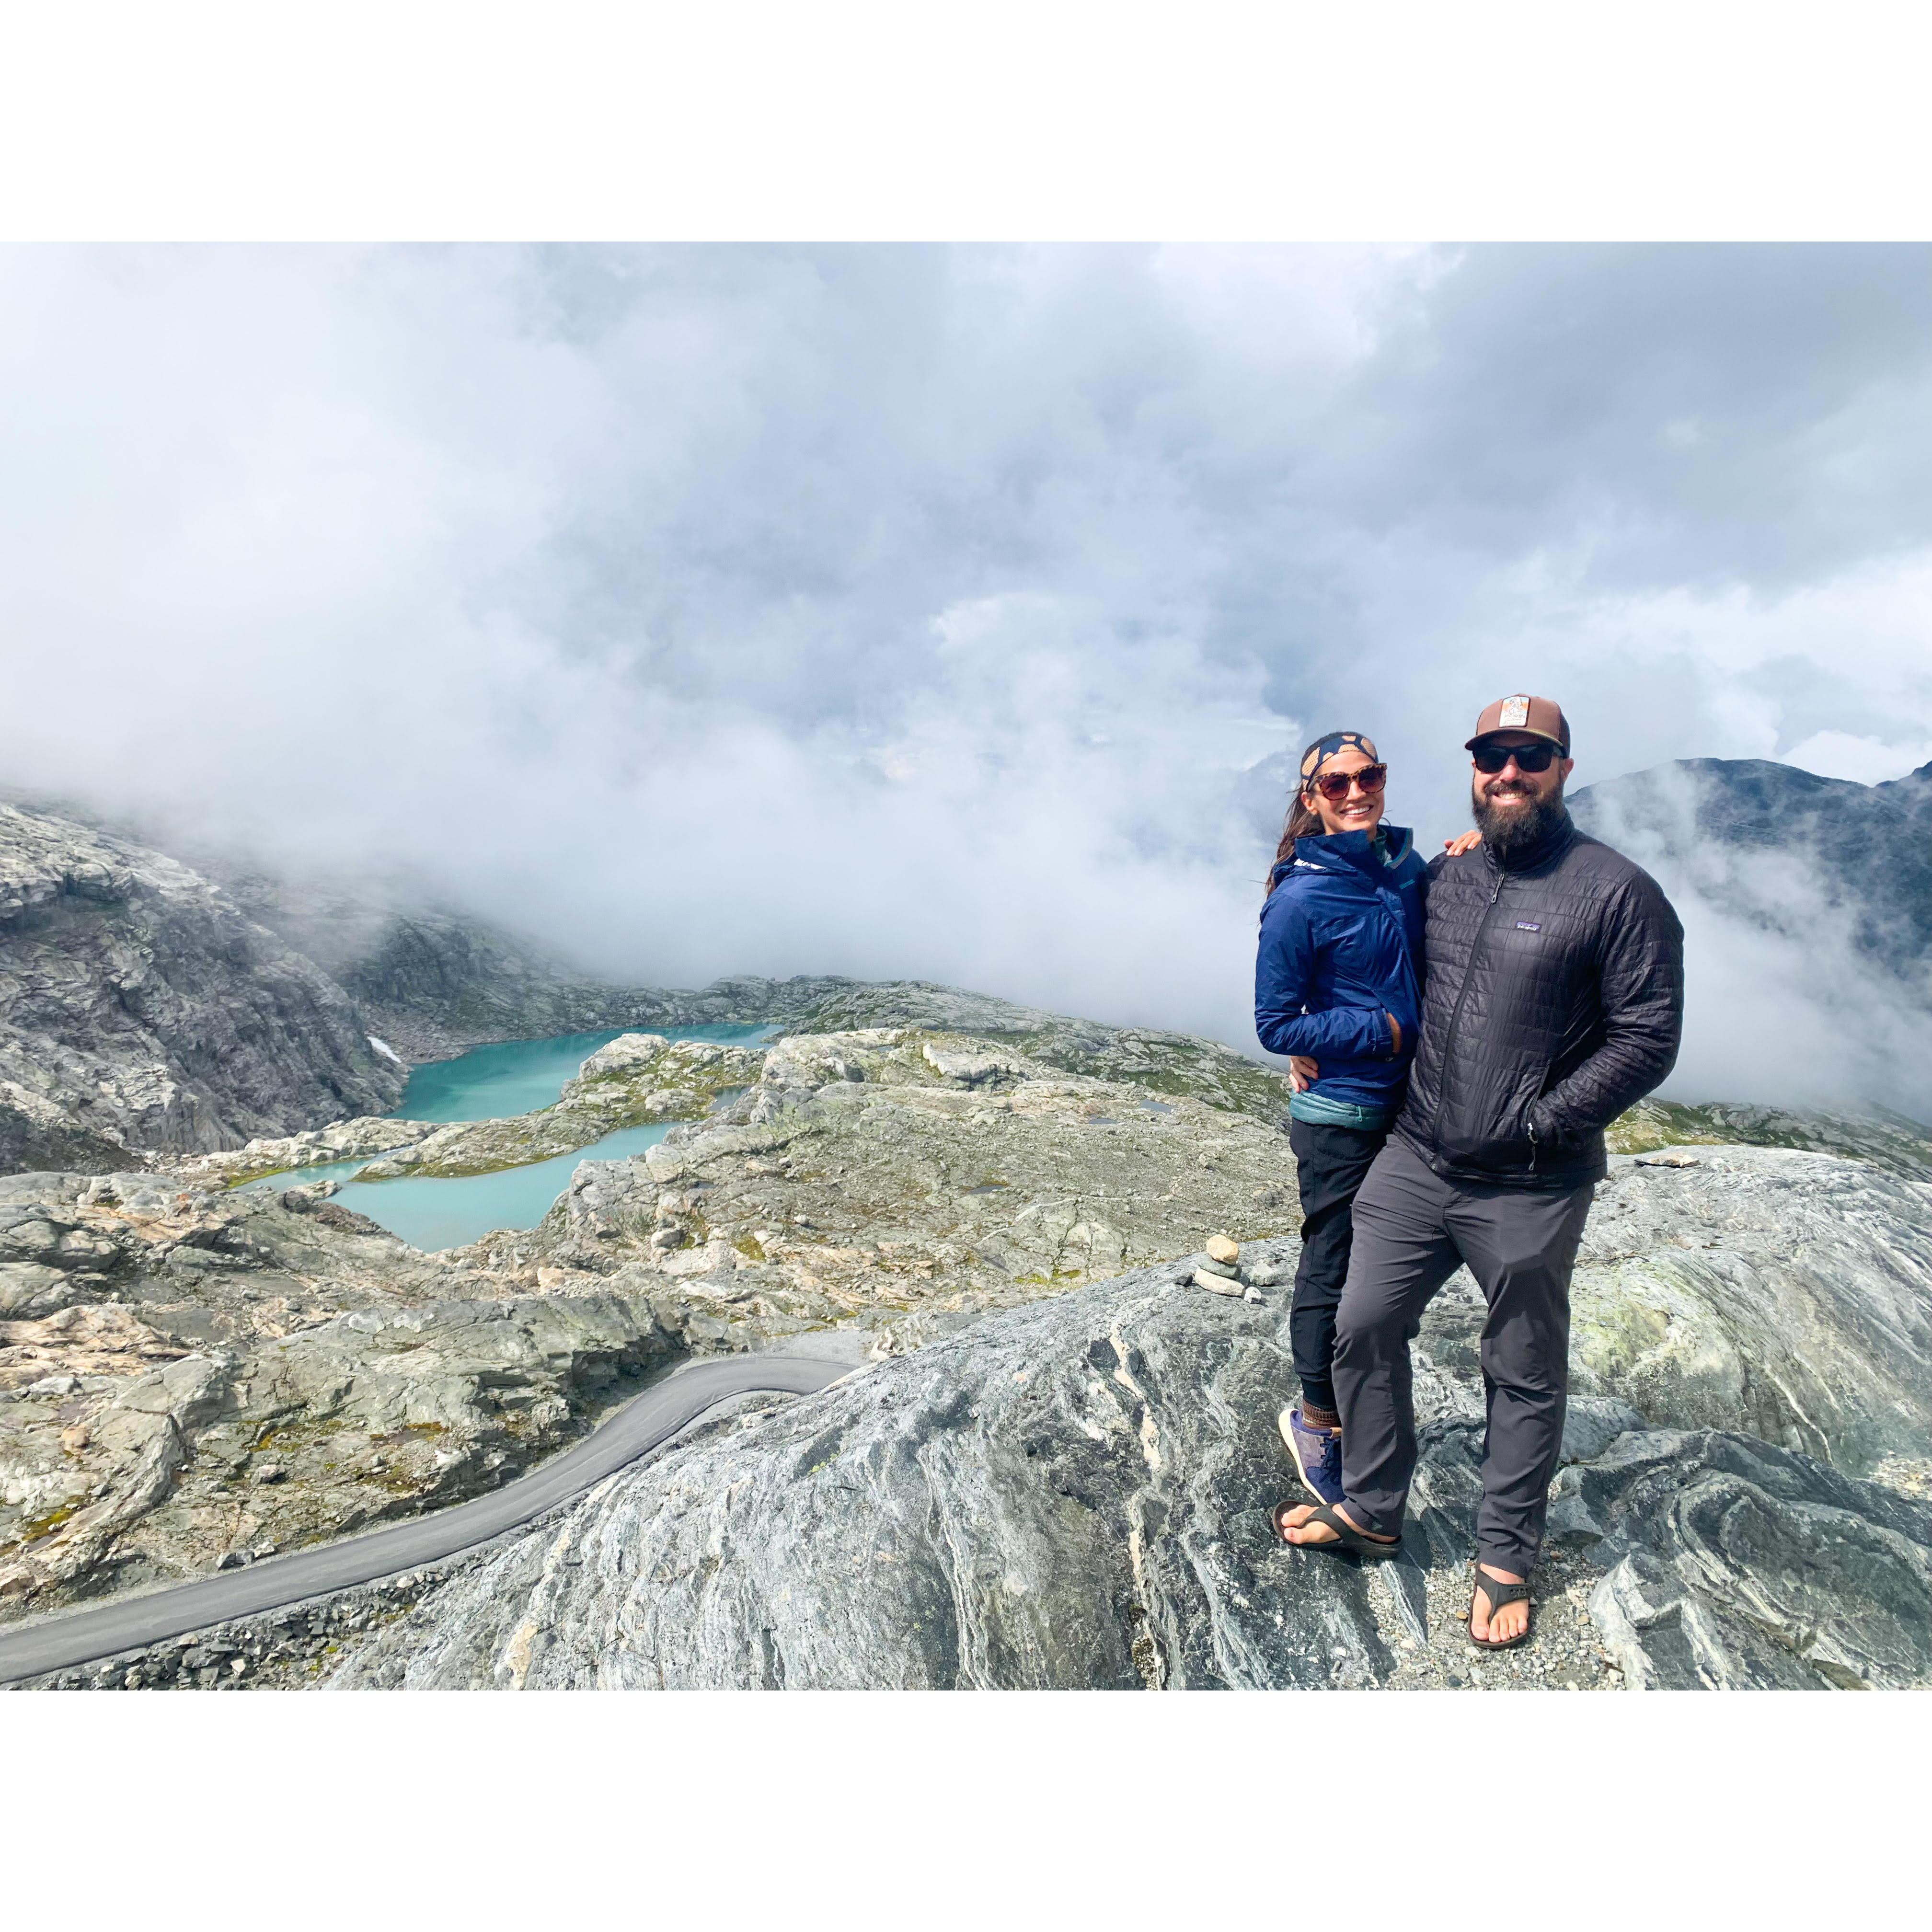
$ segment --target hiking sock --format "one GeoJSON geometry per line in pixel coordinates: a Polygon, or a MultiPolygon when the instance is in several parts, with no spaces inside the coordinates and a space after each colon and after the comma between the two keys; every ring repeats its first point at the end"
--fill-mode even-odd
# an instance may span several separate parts
{"type": "Polygon", "coordinates": [[[1306,1426],[1312,1429],[1340,1431],[1340,1419],[1338,1412],[1312,1404],[1304,1395],[1300,1405],[1302,1418],[1306,1426]]]}

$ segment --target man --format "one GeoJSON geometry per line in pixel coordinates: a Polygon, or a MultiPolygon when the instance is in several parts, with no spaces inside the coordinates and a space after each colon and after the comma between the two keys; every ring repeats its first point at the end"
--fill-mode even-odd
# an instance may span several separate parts
{"type": "Polygon", "coordinates": [[[1518,694],[1486,707],[1471,740],[1473,812],[1484,842],[1473,851],[1432,861],[1426,927],[1426,976],[1420,1036],[1402,1112],[1355,1198],[1352,1255],[1338,1313],[1334,1381],[1342,1424],[1342,1504],[1295,1509],[1281,1520],[1286,1540],[1385,1555],[1397,1546],[1417,1454],[1408,1351],[1424,1308],[1460,1264],[1467,1264],[1489,1307],[1480,1348],[1488,1410],[1469,1636],[1484,1648],[1513,1647],[1529,1634],[1528,1575],[1540,1553],[1548,1490],[1560,1448],[1567,1391],[1570,1277],[1595,1184],[1607,1172],[1603,1128],[1664,1080],[1676,1060],[1682,1028],[1682,928],[1656,882],[1618,853],[1576,830],[1562,798],[1573,764],[1568,721],[1554,701],[1518,694]]]}

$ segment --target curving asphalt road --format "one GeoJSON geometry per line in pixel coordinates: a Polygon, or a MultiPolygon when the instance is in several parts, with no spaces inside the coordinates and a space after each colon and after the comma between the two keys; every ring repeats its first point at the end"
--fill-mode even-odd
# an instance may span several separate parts
{"type": "Polygon", "coordinates": [[[312,1548],[133,1598],[0,1633],[0,1683],[85,1664],[244,1616],[252,1616],[443,1559],[528,1522],[655,1448],[716,1404],[747,1393],[812,1394],[852,1372],[852,1364],[797,1356],[756,1354],[705,1362],[683,1368],[638,1396],[579,1444],[490,1496],[323,1546],[312,1548]]]}

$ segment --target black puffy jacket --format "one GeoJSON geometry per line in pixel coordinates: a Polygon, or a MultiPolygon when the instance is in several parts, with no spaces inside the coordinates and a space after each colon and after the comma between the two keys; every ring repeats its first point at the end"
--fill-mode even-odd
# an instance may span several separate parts
{"type": "Polygon", "coordinates": [[[1606,1170],[1603,1128],[1665,1078],[1677,1058],[1683,1016],[1682,928],[1663,891],[1646,873],[1611,848],[1578,831],[1567,819],[1538,847],[1501,866],[1486,844],[1459,858],[1438,857],[1430,868],[1423,1020],[1398,1133],[1444,1179],[1520,1188],[1564,1188],[1601,1178],[1606,1170]]]}

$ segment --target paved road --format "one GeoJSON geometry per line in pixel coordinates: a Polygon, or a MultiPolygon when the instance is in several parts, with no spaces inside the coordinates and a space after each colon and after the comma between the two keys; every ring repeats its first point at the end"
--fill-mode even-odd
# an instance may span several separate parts
{"type": "Polygon", "coordinates": [[[812,1394],[852,1371],[850,1364],[797,1356],[751,1354],[692,1364],[645,1391],[577,1446],[492,1495],[352,1538],[257,1563],[140,1597],[0,1633],[0,1682],[70,1667],[440,1561],[529,1521],[656,1448],[713,1406],[748,1392],[812,1394]]]}

